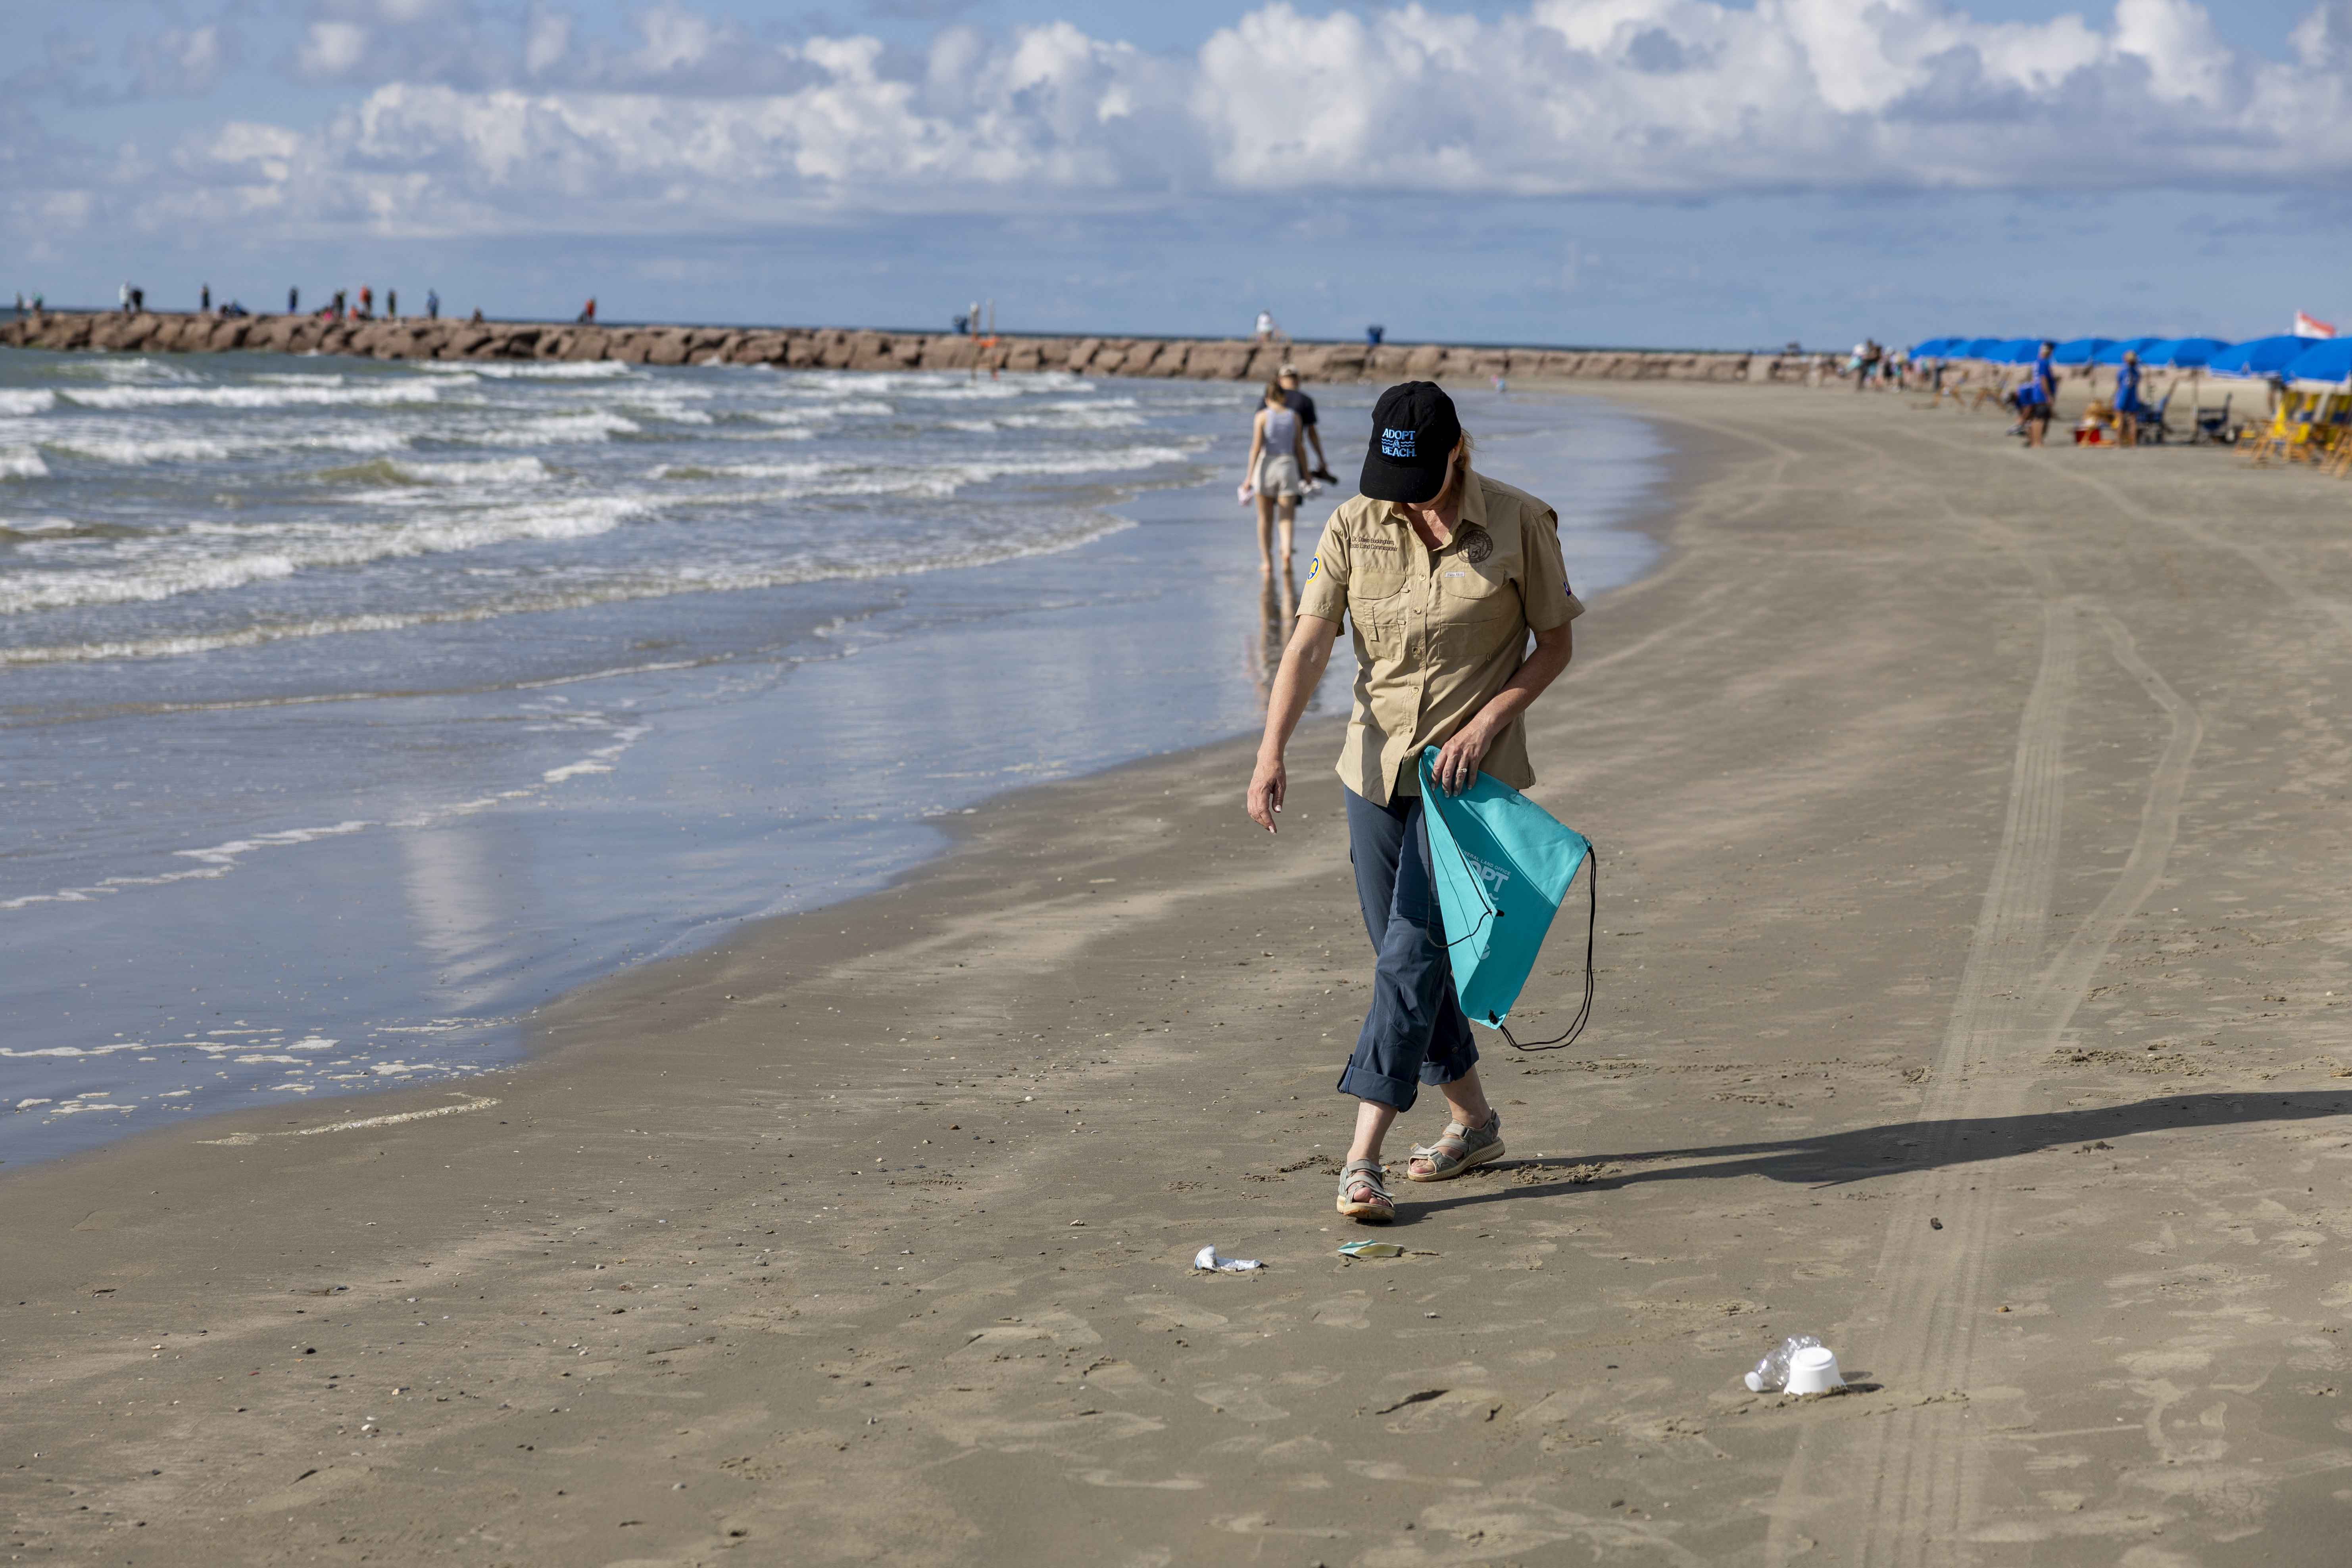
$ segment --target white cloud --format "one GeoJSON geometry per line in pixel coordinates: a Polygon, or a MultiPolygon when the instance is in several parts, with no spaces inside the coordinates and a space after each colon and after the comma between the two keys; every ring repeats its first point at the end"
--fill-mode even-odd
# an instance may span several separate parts
{"type": "MultiPolygon", "coordinates": [[[[1313,14],[1272,3],[1211,36],[1192,58],[1158,57],[1060,22],[998,36],[950,26],[919,58],[857,36],[763,42],[724,16],[667,0],[636,14],[626,47],[593,38],[546,0],[495,37],[466,0],[318,0],[290,63],[303,76],[366,89],[327,124],[308,129],[225,126],[186,141],[174,174],[310,221],[361,220],[398,231],[729,232],[817,213],[1087,211],[1224,195],[1691,195],[1792,190],[2126,188],[2190,184],[2292,189],[2352,174],[2352,6],[2331,0],[2296,29],[2288,62],[2233,54],[2191,0],[2117,0],[2112,21],[1982,22],[1943,0],[1532,0],[1525,10],[1483,16],[1414,5],[1313,14]]],[[[216,67],[193,32],[156,42],[187,81],[216,67]]]]}

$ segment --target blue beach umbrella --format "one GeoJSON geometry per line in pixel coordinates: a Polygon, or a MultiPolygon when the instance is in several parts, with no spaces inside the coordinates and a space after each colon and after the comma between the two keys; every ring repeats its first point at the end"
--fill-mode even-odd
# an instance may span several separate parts
{"type": "Polygon", "coordinates": [[[1915,358],[1945,359],[1954,357],[1968,345],[1969,340],[1949,336],[1932,339],[1915,346],[1909,353],[1915,358]]]}
{"type": "Polygon", "coordinates": [[[2005,340],[1987,338],[1972,339],[1955,348],[1954,357],[1981,360],[1990,360],[2001,346],[2005,340]]]}
{"type": "MultiPolygon", "coordinates": [[[[1439,748],[1425,748],[1420,765],[1423,808],[1457,997],[1466,1017],[1506,1033],[1505,1022],[1538,958],[1544,938],[1580,868],[1590,858],[1591,843],[1515,790],[1482,772],[1472,787],[1458,795],[1446,795],[1432,773],[1439,748]]],[[[1560,1043],[1573,1037],[1590,1013],[1592,994],[1591,938],[1589,931],[1584,1005],[1560,1043]]],[[[1595,915],[1598,892],[1587,877],[1595,915]]]]}
{"type": "Polygon", "coordinates": [[[2352,340],[2322,340],[2300,339],[2305,352],[2277,369],[2290,384],[2317,384],[2329,386],[2340,386],[2352,380],[2352,340]]]}
{"type": "Polygon", "coordinates": [[[1986,357],[1997,363],[2019,364],[2031,363],[2037,358],[2041,342],[2047,340],[2037,338],[2019,338],[2005,341],[1996,346],[1986,357]]]}
{"type": "Polygon", "coordinates": [[[2240,342],[2211,356],[2204,367],[2216,375],[2261,376],[2283,370],[2305,357],[2326,341],[2288,334],[2266,337],[2240,342]]]}
{"type": "Polygon", "coordinates": [[[2054,364],[2068,366],[2083,365],[2093,362],[2095,356],[2116,341],[2096,337],[2085,337],[2059,343],[2053,353],[2054,364]]]}
{"type": "Polygon", "coordinates": [[[2148,350],[2165,340],[2156,337],[2141,337],[2111,342],[2094,355],[2090,363],[2102,365],[2120,365],[2126,352],[2140,354],[2144,360],[2148,350]]]}
{"type": "Polygon", "coordinates": [[[2142,362],[2149,365],[2190,368],[2202,367],[2214,354],[2231,346],[2223,341],[2199,336],[2161,341],[2141,353],[2142,362]]]}

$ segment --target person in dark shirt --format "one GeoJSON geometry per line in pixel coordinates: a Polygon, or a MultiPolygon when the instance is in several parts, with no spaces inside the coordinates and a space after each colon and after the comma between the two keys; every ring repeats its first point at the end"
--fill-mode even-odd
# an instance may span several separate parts
{"type": "Polygon", "coordinates": [[[1284,393],[1285,405],[1297,416],[1307,441],[1314,449],[1315,465],[1311,472],[1313,478],[1324,483],[1338,483],[1336,476],[1329,471],[1320,439],[1316,405],[1313,397],[1301,389],[1296,364],[1284,364],[1279,370],[1278,384],[1284,393]]]}

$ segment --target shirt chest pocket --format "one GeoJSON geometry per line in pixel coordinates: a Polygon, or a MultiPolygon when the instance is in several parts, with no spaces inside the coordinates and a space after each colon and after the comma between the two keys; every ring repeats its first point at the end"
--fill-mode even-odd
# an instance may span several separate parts
{"type": "Polygon", "coordinates": [[[1503,562],[1491,561],[1481,567],[1458,559],[1441,561],[1436,574],[1437,592],[1433,602],[1433,618],[1444,626],[1481,626],[1490,623],[1525,619],[1520,593],[1503,562]]]}
{"type": "Polygon", "coordinates": [[[1358,632],[1373,655],[1394,658],[1401,652],[1411,617],[1411,596],[1405,574],[1398,567],[1373,565],[1358,567],[1349,582],[1348,605],[1358,632]]]}

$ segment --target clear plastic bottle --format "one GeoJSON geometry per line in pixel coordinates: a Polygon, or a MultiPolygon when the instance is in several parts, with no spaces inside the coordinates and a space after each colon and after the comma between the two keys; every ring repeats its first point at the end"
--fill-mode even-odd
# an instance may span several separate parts
{"type": "Polygon", "coordinates": [[[1792,1335],[1759,1361],[1755,1369],[1746,1375],[1746,1384],[1752,1392],[1780,1391],[1786,1387],[1792,1358],[1800,1350],[1822,1345],[1820,1339],[1809,1334],[1792,1335]]]}

